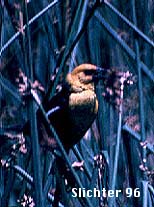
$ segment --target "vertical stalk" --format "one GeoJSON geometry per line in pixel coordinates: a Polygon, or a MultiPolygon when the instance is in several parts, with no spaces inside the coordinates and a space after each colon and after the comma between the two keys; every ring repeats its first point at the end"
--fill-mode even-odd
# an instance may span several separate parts
{"type": "MultiPolygon", "coordinates": [[[[121,101],[119,108],[119,118],[118,122],[117,137],[117,141],[115,149],[115,156],[114,163],[112,179],[111,188],[113,190],[115,190],[116,182],[118,167],[119,154],[120,150],[121,133],[122,127],[122,118],[123,104],[122,99],[123,101],[123,93],[124,87],[124,83],[121,79],[120,97],[121,101]]],[[[115,206],[115,198],[113,197],[111,197],[109,201],[109,205],[110,207],[115,206]]]]}
{"type": "MultiPolygon", "coordinates": [[[[77,33],[79,33],[80,29],[81,31],[82,25],[83,25],[87,10],[88,2],[90,0],[85,0],[83,6],[80,19],[78,20],[79,24],[78,26],[77,33]]],[[[74,65],[75,60],[74,62],[74,57],[76,56],[78,45],[78,43],[77,43],[72,52],[71,56],[71,60],[70,65],[72,69],[74,65]]]]}
{"type": "Polygon", "coordinates": [[[3,26],[4,22],[3,23],[4,19],[4,5],[0,5],[0,11],[1,9],[0,14],[0,48],[2,48],[3,42],[3,32],[4,34],[3,30],[3,26]]]}
{"type": "MultiPolygon", "coordinates": [[[[1,9],[0,16],[0,48],[2,48],[3,42],[3,38],[4,30],[3,26],[4,24],[3,19],[4,21],[4,5],[0,5],[0,11],[1,9]]],[[[2,128],[3,124],[1,118],[0,121],[0,130],[2,128]]],[[[0,56],[0,65],[2,65],[2,59],[0,56]]],[[[1,112],[1,99],[0,101],[0,114],[1,112]]],[[[0,84],[0,86],[0,93],[1,95],[1,91],[2,89],[0,84]]]]}
{"type": "MultiPolygon", "coordinates": [[[[1,165],[0,168],[0,206],[2,206],[2,202],[3,198],[2,198],[4,194],[5,183],[4,180],[4,169],[1,165]]],[[[0,151],[0,153],[1,153],[1,152],[0,151]]]]}
{"type": "MultiPolygon", "coordinates": [[[[110,159],[109,164],[109,188],[111,187],[112,183],[113,170],[114,158],[114,146],[111,145],[109,149],[109,155],[110,159]]],[[[109,143],[112,143],[113,141],[113,133],[114,131],[113,126],[114,114],[112,106],[109,106],[109,126],[110,130],[109,135],[109,143]]],[[[111,206],[110,204],[111,200],[109,198],[109,207],[111,206]]]]}
{"type": "Polygon", "coordinates": [[[148,181],[144,181],[143,179],[142,184],[142,186],[143,190],[142,188],[143,192],[143,204],[142,205],[143,207],[148,206],[148,192],[147,194],[148,190],[148,181]]]}
{"type": "MultiPolygon", "coordinates": [[[[32,100],[31,99],[29,109],[30,107],[30,120],[32,143],[32,154],[33,166],[34,184],[34,192],[35,190],[34,197],[36,207],[44,207],[44,202],[42,190],[42,177],[41,173],[40,156],[40,152],[38,138],[37,122],[36,117],[36,108],[34,100],[32,100]]],[[[32,82],[34,81],[33,70],[32,55],[31,44],[30,31],[28,23],[28,15],[27,4],[26,0],[24,2],[25,6],[25,10],[27,26],[27,30],[28,48],[28,53],[29,71],[29,78],[32,82]]]]}
{"type": "Polygon", "coordinates": [[[106,110],[105,103],[103,102],[106,102],[102,99],[102,95],[101,88],[102,84],[103,83],[99,82],[96,87],[96,92],[98,99],[99,104],[98,117],[98,124],[100,136],[99,149],[101,153],[103,151],[101,150],[106,150],[105,142],[106,144],[105,140],[106,134],[107,136],[106,129],[107,128],[106,125],[107,125],[106,120],[107,116],[106,118],[106,112],[105,114],[106,110]]]}
{"type": "MultiPolygon", "coordinates": [[[[143,17],[143,30],[144,34],[148,36],[150,29],[150,24],[152,24],[152,22],[150,22],[150,17],[148,5],[149,0],[144,0],[142,4],[141,5],[141,11],[144,11],[143,15],[142,19],[143,17]]],[[[146,65],[150,68],[154,65],[150,64],[153,62],[151,62],[152,58],[152,53],[153,55],[151,47],[146,43],[144,43],[143,48],[144,46],[143,53],[144,53],[143,60],[146,65]]]]}
{"type": "MultiPolygon", "coordinates": [[[[138,42],[139,41],[135,40],[135,44],[137,59],[137,63],[138,77],[138,81],[139,97],[140,112],[140,116],[141,130],[141,141],[144,142],[146,138],[145,133],[145,126],[144,119],[145,121],[144,110],[144,103],[143,92],[142,77],[141,69],[140,64],[140,60],[139,47],[138,42]]],[[[142,150],[142,156],[144,165],[146,165],[146,148],[143,147],[142,150]]]]}
{"type": "MultiPolygon", "coordinates": [[[[146,138],[145,131],[145,123],[144,102],[143,92],[142,75],[140,59],[140,56],[138,40],[136,38],[135,42],[136,58],[136,64],[138,75],[138,83],[139,97],[140,115],[141,131],[141,141],[144,142],[146,138]]],[[[132,0],[133,16],[133,20],[135,24],[136,26],[137,24],[137,22],[135,8],[135,2],[136,1],[132,0]]],[[[142,150],[142,156],[144,165],[146,165],[146,148],[143,147],[142,150]]]]}
{"type": "MultiPolygon", "coordinates": [[[[138,81],[139,99],[139,110],[140,116],[141,134],[141,141],[144,142],[145,142],[146,138],[145,131],[145,124],[144,107],[144,101],[143,92],[142,75],[140,59],[140,54],[138,41],[136,38],[135,42],[136,58],[136,64],[138,75],[138,81]]],[[[148,195],[147,197],[148,190],[147,186],[145,191],[145,189],[144,180],[146,180],[146,176],[145,172],[143,172],[143,176],[142,187],[143,192],[142,205],[143,207],[147,206],[148,200],[148,195]]],[[[136,1],[132,0],[133,16],[133,20],[135,25],[137,26],[136,12],[135,9],[135,2],[136,1]]],[[[147,164],[146,161],[146,148],[144,147],[142,147],[142,157],[144,168],[145,168],[147,164]]]]}

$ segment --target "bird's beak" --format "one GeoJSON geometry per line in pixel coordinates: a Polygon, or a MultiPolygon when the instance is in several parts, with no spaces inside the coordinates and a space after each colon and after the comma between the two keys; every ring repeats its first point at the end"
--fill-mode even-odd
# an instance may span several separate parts
{"type": "Polygon", "coordinates": [[[100,67],[96,67],[96,71],[93,77],[94,82],[95,81],[98,81],[105,78],[107,71],[106,69],[100,67]]]}

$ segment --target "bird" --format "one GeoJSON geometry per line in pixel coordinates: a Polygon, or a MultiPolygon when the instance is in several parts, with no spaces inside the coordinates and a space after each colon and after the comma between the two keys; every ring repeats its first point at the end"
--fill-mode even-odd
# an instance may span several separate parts
{"type": "MultiPolygon", "coordinates": [[[[67,152],[76,144],[80,141],[90,127],[94,121],[97,115],[98,109],[98,99],[96,93],[96,86],[99,81],[102,80],[104,84],[105,91],[103,93],[108,102],[114,103],[115,99],[119,103],[120,95],[119,97],[120,91],[121,78],[123,78],[126,84],[130,82],[131,75],[128,71],[126,72],[120,72],[114,69],[108,69],[104,68],[88,63],[84,63],[75,67],[71,72],[67,74],[65,79],[62,85],[62,89],[57,94],[47,101],[42,103],[45,110],[47,116],[58,135],[64,147],[67,152]]],[[[42,142],[43,140],[43,145],[49,146],[48,147],[53,149],[56,144],[53,137],[46,135],[51,133],[47,125],[46,127],[39,121],[39,129],[44,132],[42,142]]],[[[38,120],[43,120],[40,111],[38,111],[38,120]]],[[[116,105],[116,103],[113,104],[116,105]]]]}
{"type": "MultiPolygon", "coordinates": [[[[95,91],[95,85],[106,73],[105,69],[96,66],[91,64],[82,64],[77,66],[73,71],[67,74],[63,84],[60,92],[59,92],[47,102],[43,103],[43,106],[45,110],[50,123],[54,128],[66,151],[68,153],[71,148],[80,141],[86,132],[90,127],[94,121],[97,115],[98,109],[98,100],[95,91]]],[[[65,163],[62,157],[56,157],[54,166],[52,167],[62,175],[60,176],[56,176],[56,190],[54,196],[54,201],[53,206],[58,206],[58,203],[62,194],[61,187],[62,189],[62,180],[58,181],[64,176],[68,181],[69,185],[74,186],[75,182],[71,172],[67,170],[65,163]]],[[[44,145],[49,147],[51,149],[55,148],[54,138],[53,138],[51,133],[44,124],[40,124],[39,128],[40,132],[39,134],[43,133],[43,139],[44,145]],[[48,134],[45,132],[48,131],[48,134]]],[[[38,112],[38,120],[43,120],[43,117],[40,119],[42,113],[38,112]]],[[[38,123],[43,123],[42,121],[38,123]]]]}
{"type": "MultiPolygon", "coordinates": [[[[103,78],[107,71],[104,69],[92,64],[85,63],[78,66],[71,72],[67,74],[64,82],[62,85],[61,91],[51,98],[48,102],[43,104],[44,108],[52,126],[53,126],[57,133],[64,147],[67,151],[80,141],[86,132],[90,127],[94,121],[97,115],[98,109],[98,100],[95,91],[95,85],[99,80],[103,78]]],[[[44,144],[52,148],[52,144],[54,143],[53,139],[49,136],[44,136],[44,141],[43,139],[44,144]]],[[[45,128],[48,128],[40,124],[40,129],[45,132],[45,128]]],[[[38,117],[40,117],[41,115],[40,111],[38,117]]],[[[40,120],[40,118],[37,119],[40,120]]]]}
{"type": "MultiPolygon", "coordinates": [[[[104,80],[104,83],[106,86],[107,97],[110,96],[114,97],[119,94],[119,84],[118,80],[126,74],[124,73],[120,73],[114,70],[106,69],[97,66],[92,64],[84,63],[74,68],[73,71],[67,74],[62,87],[61,91],[49,100],[43,104],[47,116],[58,135],[67,153],[70,149],[81,140],[96,118],[98,112],[99,106],[98,100],[95,89],[97,84],[99,80],[104,80]]],[[[56,190],[54,195],[54,199],[53,206],[57,207],[62,195],[62,177],[66,178],[70,186],[75,186],[75,182],[71,172],[67,170],[65,163],[62,157],[56,157],[56,170],[62,175],[56,177],[56,190]]],[[[52,148],[55,145],[52,137],[46,135],[44,126],[41,126],[40,129],[44,132],[43,141],[47,146],[52,148]]],[[[129,73],[127,76],[129,77],[129,73]]]]}
{"type": "MultiPolygon", "coordinates": [[[[42,100],[42,105],[45,110],[47,116],[50,123],[54,128],[65,149],[67,152],[76,144],[80,141],[86,132],[90,127],[94,121],[97,115],[98,109],[98,101],[96,93],[96,87],[97,83],[101,80],[104,85],[104,90],[105,90],[102,94],[108,102],[114,103],[112,102],[119,99],[119,91],[120,87],[119,84],[121,77],[125,77],[126,81],[130,78],[130,74],[118,71],[114,69],[108,69],[104,68],[88,63],[84,63],[77,66],[70,72],[66,76],[62,84],[61,90],[55,94],[52,98],[49,99],[45,97],[43,101],[42,100]]],[[[57,149],[57,144],[48,124],[45,119],[40,109],[38,109],[37,114],[38,133],[41,146],[46,147],[52,150],[57,149]]],[[[29,91],[35,91],[43,91],[41,85],[37,80],[33,83],[29,80],[29,83],[25,85],[25,81],[29,79],[27,78],[22,71],[19,78],[24,80],[19,83],[19,90],[21,94],[27,100],[30,94],[29,91]],[[27,90],[27,85],[29,85],[31,89],[27,90]]],[[[23,129],[23,135],[30,134],[30,124],[26,119],[26,123],[23,123],[23,127],[18,127],[23,129]]]]}

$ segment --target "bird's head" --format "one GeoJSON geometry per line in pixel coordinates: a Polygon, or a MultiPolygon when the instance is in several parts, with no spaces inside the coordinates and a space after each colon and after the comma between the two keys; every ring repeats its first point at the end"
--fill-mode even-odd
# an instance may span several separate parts
{"type": "Polygon", "coordinates": [[[98,80],[103,78],[105,73],[105,69],[101,68],[91,64],[82,64],[78,66],[72,71],[72,72],[67,75],[66,80],[66,81],[69,85],[73,91],[79,91],[79,92],[83,90],[89,89],[94,90],[94,82],[98,81],[98,80]]]}
{"type": "Polygon", "coordinates": [[[116,100],[120,100],[119,95],[122,82],[126,85],[132,85],[134,81],[134,77],[132,75],[129,71],[124,72],[113,69],[106,69],[90,64],[82,64],[78,66],[73,70],[73,71],[66,76],[66,82],[69,87],[70,92],[81,92],[84,90],[89,90],[94,91],[95,89],[94,84],[98,82],[99,80],[103,80],[103,90],[104,90],[102,94],[108,102],[118,105],[116,100]]]}

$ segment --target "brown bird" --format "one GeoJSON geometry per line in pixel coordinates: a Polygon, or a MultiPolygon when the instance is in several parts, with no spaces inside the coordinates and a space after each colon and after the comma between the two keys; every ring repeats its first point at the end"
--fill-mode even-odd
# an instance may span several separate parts
{"type": "MultiPolygon", "coordinates": [[[[95,91],[95,84],[98,80],[104,76],[105,70],[101,68],[96,67],[95,65],[87,64],[82,64],[75,68],[72,72],[67,75],[61,91],[56,95],[47,103],[43,104],[50,122],[55,129],[63,145],[67,152],[68,152],[70,148],[74,146],[83,137],[86,132],[90,127],[96,117],[98,110],[98,102],[95,91]]],[[[75,182],[71,172],[67,171],[65,164],[61,157],[56,157],[56,161],[54,167],[54,169],[56,165],[56,168],[61,175],[65,175],[65,177],[68,181],[69,185],[75,186],[75,182]]],[[[53,205],[55,207],[57,207],[61,197],[62,193],[62,183],[61,176],[56,176],[56,183],[57,181],[56,188],[55,197],[53,205]]],[[[44,144],[49,147],[53,148],[54,144],[53,138],[47,135],[45,129],[43,124],[41,124],[39,128],[43,134],[43,138],[44,144]]],[[[50,134],[50,131],[47,132],[50,134]]]]}
{"type": "MultiPolygon", "coordinates": [[[[91,125],[95,119],[98,111],[98,102],[95,91],[95,86],[99,80],[103,80],[105,87],[105,97],[109,100],[119,99],[120,85],[120,81],[122,76],[127,83],[131,74],[127,72],[119,72],[114,70],[101,68],[91,64],[81,64],[75,68],[72,72],[67,74],[66,78],[62,86],[62,90],[50,100],[46,103],[43,104],[49,119],[56,131],[65,148],[67,151],[78,142],[79,142],[91,125]]],[[[54,142],[52,138],[47,136],[44,136],[43,142],[51,148],[54,142]]],[[[40,129],[45,132],[44,127],[45,126],[41,126],[40,129]]]]}
{"type": "MultiPolygon", "coordinates": [[[[51,123],[55,129],[64,146],[67,151],[74,145],[82,138],[93,122],[96,117],[98,110],[98,102],[95,91],[95,87],[94,85],[98,80],[103,78],[106,73],[105,69],[103,69],[91,64],[82,64],[75,68],[72,72],[67,75],[61,91],[56,95],[46,104],[44,104],[44,107],[51,123]]],[[[49,146],[53,144],[53,140],[46,136],[44,137],[48,138],[43,141],[49,146]]],[[[43,129],[43,126],[39,128],[43,129]]]]}

